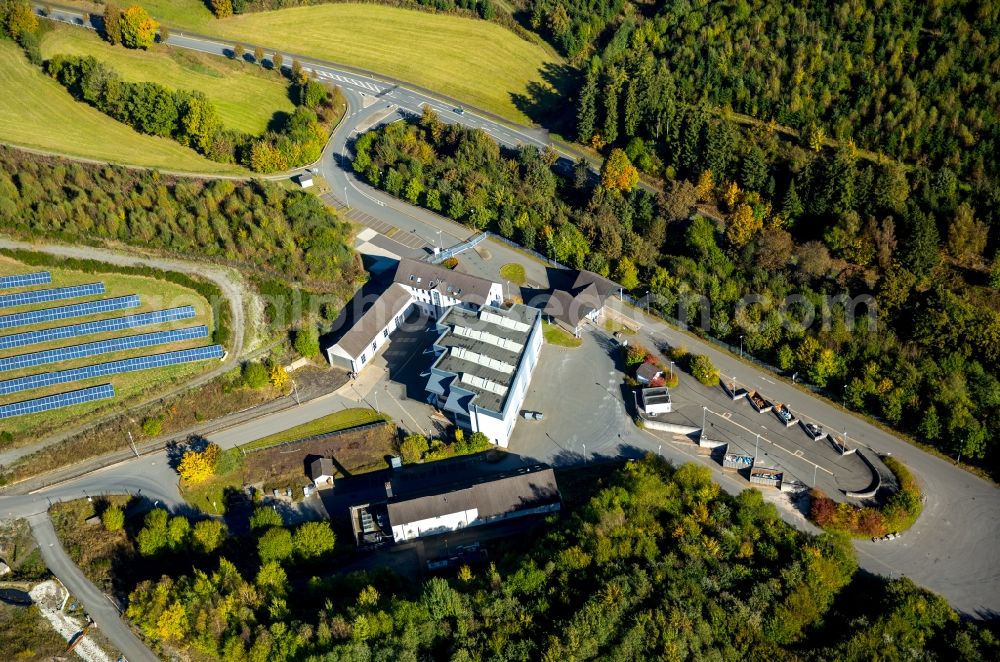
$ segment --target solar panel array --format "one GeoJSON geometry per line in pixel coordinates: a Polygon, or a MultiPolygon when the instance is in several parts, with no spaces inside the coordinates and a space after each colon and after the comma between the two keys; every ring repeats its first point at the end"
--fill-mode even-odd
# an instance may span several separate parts
{"type": "Polygon", "coordinates": [[[49,272],[35,272],[35,273],[11,275],[0,277],[0,289],[9,289],[28,286],[47,284],[51,282],[51,276],[49,272]]]}
{"type": "Polygon", "coordinates": [[[207,337],[208,333],[207,327],[203,325],[173,330],[155,332],[115,338],[89,343],[2,358],[0,358],[0,372],[15,370],[110,353],[207,337]]]}
{"type": "Polygon", "coordinates": [[[220,345],[212,345],[154,355],[126,359],[59,371],[30,375],[0,382],[0,396],[48,386],[116,374],[168,366],[223,357],[224,351],[220,345]]]}
{"type": "Polygon", "coordinates": [[[57,394],[0,406],[0,419],[42,412],[82,403],[114,397],[115,393],[112,384],[101,385],[64,393],[57,394]]]}
{"type": "Polygon", "coordinates": [[[102,333],[112,332],[192,318],[196,314],[193,306],[183,306],[175,308],[136,314],[122,317],[98,320],[72,325],[19,333],[0,337],[0,350],[37,344],[58,340],[102,333]]]}
{"type": "Polygon", "coordinates": [[[86,316],[140,306],[139,296],[135,295],[128,295],[122,297],[118,297],[51,308],[35,310],[0,316],[0,329],[4,329],[30,325],[58,320],[86,316]]]}
{"type": "Polygon", "coordinates": [[[0,308],[6,308],[86,296],[102,294],[106,291],[103,283],[91,283],[87,284],[41,290],[33,290],[12,294],[0,295],[0,308]]]}

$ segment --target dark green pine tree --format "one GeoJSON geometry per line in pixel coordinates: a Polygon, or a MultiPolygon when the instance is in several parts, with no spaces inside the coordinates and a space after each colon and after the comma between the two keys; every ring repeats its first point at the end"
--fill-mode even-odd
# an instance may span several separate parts
{"type": "Polygon", "coordinates": [[[618,104],[618,86],[613,79],[605,86],[604,93],[604,111],[603,137],[607,144],[613,144],[618,138],[619,121],[618,104]]]}
{"type": "Polygon", "coordinates": [[[633,79],[627,84],[624,102],[623,125],[625,136],[627,138],[631,138],[635,136],[638,128],[640,114],[636,90],[636,85],[633,79]]]}
{"type": "Polygon", "coordinates": [[[597,112],[596,106],[598,85],[598,72],[592,67],[588,72],[585,83],[580,94],[577,117],[577,138],[580,143],[589,144],[594,132],[597,112]]]}
{"type": "Polygon", "coordinates": [[[792,223],[801,215],[804,210],[802,202],[797,193],[794,180],[790,184],[783,201],[782,210],[782,215],[788,223],[792,223]]]}
{"type": "Polygon", "coordinates": [[[925,276],[939,263],[939,232],[934,218],[921,210],[913,208],[908,218],[909,236],[905,244],[904,263],[917,278],[925,276]]]}
{"type": "Polygon", "coordinates": [[[759,146],[753,145],[743,160],[741,177],[743,185],[746,190],[756,191],[761,192],[766,183],[768,175],[768,170],[763,150],[759,146]]]}

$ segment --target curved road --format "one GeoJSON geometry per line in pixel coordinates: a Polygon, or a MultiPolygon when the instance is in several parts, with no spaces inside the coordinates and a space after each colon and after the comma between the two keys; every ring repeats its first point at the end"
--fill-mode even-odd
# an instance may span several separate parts
{"type": "MultiPolygon", "coordinates": [[[[693,351],[708,354],[724,374],[734,376],[738,382],[761,390],[768,396],[793,403],[796,411],[818,420],[829,430],[846,430],[852,442],[899,456],[914,472],[926,496],[925,511],[915,526],[898,540],[884,543],[857,542],[861,566],[884,575],[905,575],[947,597],[956,608],[971,616],[985,617],[1000,612],[1000,548],[996,543],[1000,526],[1000,488],[923,451],[828,402],[741,361],[711,345],[628,308],[623,312],[639,321],[650,341],[656,338],[674,340],[693,351]]],[[[530,143],[541,147],[550,144],[545,131],[515,127],[475,112],[454,113],[454,106],[428,93],[403,85],[290,53],[283,53],[287,61],[297,58],[321,78],[340,86],[353,109],[332,138],[319,168],[338,197],[351,208],[433,240],[439,230],[450,238],[442,244],[468,237],[469,229],[369,188],[338,164],[355,127],[363,128],[382,111],[416,113],[426,104],[437,110],[443,120],[482,129],[499,142],[509,146],[530,143]]],[[[227,42],[175,33],[169,40],[170,45],[226,56],[231,47],[227,42]]],[[[72,12],[55,11],[53,18],[74,19],[72,12]]]]}

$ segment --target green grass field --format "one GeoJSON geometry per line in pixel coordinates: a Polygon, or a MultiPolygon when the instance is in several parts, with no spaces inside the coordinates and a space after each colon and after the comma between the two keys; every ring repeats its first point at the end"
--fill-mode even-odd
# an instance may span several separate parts
{"type": "MultiPolygon", "coordinates": [[[[196,314],[195,318],[122,332],[114,332],[5,350],[0,353],[4,357],[62,347],[109,338],[204,324],[212,331],[213,317],[208,301],[193,291],[171,282],[151,278],[113,273],[91,273],[55,268],[46,268],[52,275],[52,283],[43,287],[58,287],[99,281],[105,284],[106,294],[38,305],[3,309],[2,314],[137,293],[142,304],[137,308],[52,323],[27,326],[2,332],[8,334],[185,305],[194,306],[196,314]]],[[[209,361],[136,372],[69,383],[0,397],[1,405],[111,382],[116,390],[116,398],[83,404],[33,415],[0,420],[0,431],[8,431],[15,435],[15,443],[29,441],[57,429],[70,422],[82,422],[85,418],[115,410],[125,410],[134,399],[166,388],[208,370],[216,362],[209,361]]],[[[25,375],[210,344],[210,338],[189,341],[85,358],[0,374],[0,379],[9,379],[25,375]]],[[[6,256],[0,256],[0,275],[38,271],[43,269],[22,264],[6,256]]]]}
{"type": "Polygon", "coordinates": [[[0,97],[0,141],[22,146],[115,163],[203,173],[237,173],[242,171],[234,166],[215,163],[168,139],[142,135],[83,103],[75,101],[66,90],[27,61],[19,47],[7,40],[0,43],[0,90],[7,90],[0,97]]]}
{"type": "Polygon", "coordinates": [[[134,82],[155,82],[176,90],[196,90],[202,92],[216,104],[221,121],[226,127],[257,135],[263,133],[275,112],[280,111],[291,113],[295,108],[288,96],[286,80],[275,73],[247,63],[241,64],[233,61],[180,49],[134,50],[111,46],[92,31],[63,25],[57,25],[43,38],[42,51],[46,59],[58,54],[91,56],[110,65],[126,80],[134,82]]]}
{"type": "Polygon", "coordinates": [[[283,50],[372,70],[434,90],[521,123],[530,124],[530,119],[514,104],[515,95],[529,96],[536,85],[546,88],[541,72],[548,65],[558,65],[562,60],[549,47],[528,42],[496,24],[485,21],[370,4],[326,4],[247,14],[216,21],[202,0],[139,0],[153,16],[172,27],[283,50]]]}

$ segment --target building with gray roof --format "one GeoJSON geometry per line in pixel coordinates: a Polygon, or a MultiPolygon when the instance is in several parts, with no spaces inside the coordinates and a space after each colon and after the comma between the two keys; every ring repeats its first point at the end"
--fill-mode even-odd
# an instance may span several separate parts
{"type": "Polygon", "coordinates": [[[514,474],[471,485],[414,497],[389,500],[386,507],[394,541],[401,542],[523,516],[559,511],[560,497],[553,470],[548,466],[539,465],[514,474]]]}
{"type": "Polygon", "coordinates": [[[392,283],[377,297],[363,289],[345,308],[342,318],[347,329],[334,344],[326,349],[331,364],[355,373],[361,372],[382,348],[411,312],[418,307],[434,318],[439,318],[453,306],[461,306],[474,311],[485,305],[499,305],[502,300],[502,286],[498,283],[409,258],[403,258],[398,264],[392,283]],[[346,311],[353,313],[349,320],[346,311]]]}
{"type": "Polygon", "coordinates": [[[598,321],[608,298],[621,288],[615,283],[595,273],[583,270],[568,273],[565,282],[555,284],[548,296],[542,310],[545,315],[561,324],[576,335],[579,335],[579,327],[585,320],[598,321]]]}
{"type": "Polygon", "coordinates": [[[474,312],[461,307],[452,307],[438,322],[439,337],[433,344],[437,357],[431,368],[426,387],[429,402],[443,411],[461,428],[484,434],[495,444],[506,448],[534,370],[537,364],[542,342],[541,315],[537,309],[518,304],[507,308],[488,306],[474,312]]]}

